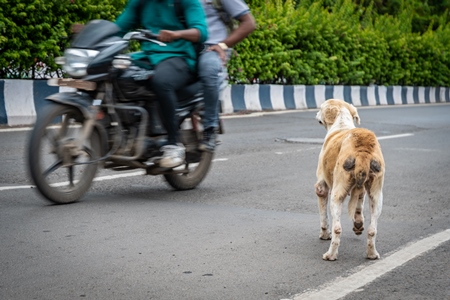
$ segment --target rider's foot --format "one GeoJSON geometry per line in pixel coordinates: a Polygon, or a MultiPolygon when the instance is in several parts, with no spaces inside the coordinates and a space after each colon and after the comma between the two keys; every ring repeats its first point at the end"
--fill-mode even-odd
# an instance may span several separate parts
{"type": "Polygon", "coordinates": [[[162,167],[167,168],[173,168],[178,166],[182,164],[185,160],[185,149],[183,145],[182,144],[179,144],[175,145],[166,145],[160,148],[160,151],[164,153],[159,161],[159,165],[162,167]]]}
{"type": "Polygon", "coordinates": [[[201,151],[214,152],[216,145],[216,129],[213,127],[209,127],[203,131],[203,138],[199,145],[199,150],[201,151]]]}

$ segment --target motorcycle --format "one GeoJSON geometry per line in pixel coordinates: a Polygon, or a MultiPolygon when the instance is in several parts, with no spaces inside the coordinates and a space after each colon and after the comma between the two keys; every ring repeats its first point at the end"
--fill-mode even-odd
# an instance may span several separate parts
{"type": "MultiPolygon", "coordinates": [[[[148,86],[154,72],[146,61],[132,61],[128,48],[131,41],[145,41],[165,45],[158,41],[156,35],[147,30],[139,30],[127,33],[124,37],[117,36],[119,29],[114,23],[103,20],[95,20],[90,22],[72,39],[70,48],[66,49],[63,57],[56,60],[72,78],[55,78],[48,81],[48,85],[71,87],[72,91],[58,93],[46,97],[46,104],[38,116],[30,135],[28,149],[28,164],[30,176],[38,191],[47,199],[56,204],[72,203],[83,197],[90,187],[96,175],[98,168],[120,171],[136,169],[144,169],[146,175],[162,175],[170,186],[177,190],[190,190],[200,184],[209,171],[214,153],[198,151],[198,146],[202,136],[203,97],[200,82],[195,82],[177,92],[179,102],[176,112],[179,122],[181,140],[186,150],[185,162],[179,167],[168,169],[159,166],[158,161],[162,154],[159,149],[167,142],[167,133],[164,128],[156,96],[148,86]]],[[[219,122],[219,133],[223,133],[222,122],[219,122]]]]}

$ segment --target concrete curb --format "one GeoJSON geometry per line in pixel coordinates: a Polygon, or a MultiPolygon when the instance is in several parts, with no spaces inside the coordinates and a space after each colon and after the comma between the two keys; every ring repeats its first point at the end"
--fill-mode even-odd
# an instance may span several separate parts
{"type": "MultiPolygon", "coordinates": [[[[439,103],[450,103],[450,87],[373,86],[339,86],[317,85],[313,86],[301,85],[290,86],[280,85],[257,85],[231,85],[226,87],[222,94],[222,113],[227,114],[249,111],[267,111],[280,110],[311,109],[319,107],[326,99],[335,98],[342,99],[356,106],[370,106],[416,104],[439,103]]],[[[0,80],[0,125],[16,126],[33,124],[39,111],[46,103],[45,97],[54,93],[70,90],[70,88],[50,87],[45,80],[0,80]]]]}

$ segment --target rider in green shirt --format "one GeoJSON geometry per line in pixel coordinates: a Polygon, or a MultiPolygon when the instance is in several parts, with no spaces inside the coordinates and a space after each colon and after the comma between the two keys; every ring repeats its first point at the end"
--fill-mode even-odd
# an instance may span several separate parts
{"type": "Polygon", "coordinates": [[[162,147],[163,156],[159,162],[160,166],[170,168],[175,167],[183,163],[185,158],[185,149],[179,141],[178,130],[178,121],[175,113],[177,102],[176,91],[195,80],[197,55],[192,43],[198,42],[203,43],[208,36],[205,14],[201,5],[198,0],[129,0],[122,14],[117,18],[116,23],[124,33],[136,28],[145,28],[159,35],[158,40],[168,45],[164,46],[149,42],[143,42],[141,48],[143,52],[134,56],[133,59],[147,58],[154,68],[155,72],[151,82],[151,86],[157,97],[162,111],[164,124],[168,132],[168,145],[162,147]],[[174,1],[178,1],[184,15],[185,25],[181,22],[174,6],[174,1]]]}

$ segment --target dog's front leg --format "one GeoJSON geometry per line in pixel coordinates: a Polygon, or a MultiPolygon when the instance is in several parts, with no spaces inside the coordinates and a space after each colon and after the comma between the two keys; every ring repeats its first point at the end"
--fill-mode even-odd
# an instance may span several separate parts
{"type": "Polygon", "coordinates": [[[327,240],[331,239],[330,232],[328,226],[328,219],[327,210],[328,202],[329,188],[326,183],[322,180],[322,181],[317,182],[315,186],[316,195],[318,196],[318,205],[320,217],[320,226],[321,228],[319,238],[323,240],[327,240]]]}
{"type": "Polygon", "coordinates": [[[338,253],[338,249],[340,244],[340,240],[342,229],[341,225],[340,220],[341,213],[344,200],[347,195],[346,189],[333,188],[331,194],[330,210],[332,219],[332,237],[330,246],[328,251],[323,255],[323,259],[333,261],[337,259],[338,253]]]}

